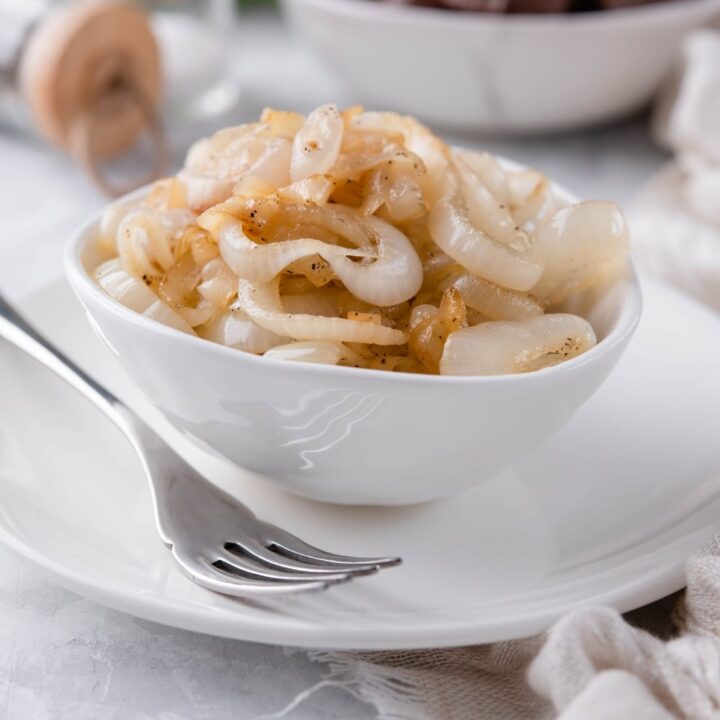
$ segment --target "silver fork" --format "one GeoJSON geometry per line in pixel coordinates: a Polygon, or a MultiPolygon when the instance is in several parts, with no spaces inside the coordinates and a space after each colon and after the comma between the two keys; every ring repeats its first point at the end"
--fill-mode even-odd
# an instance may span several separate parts
{"type": "Polygon", "coordinates": [[[185,461],[153,430],[118,398],[84,372],[29,324],[0,293],[0,335],[54,372],[102,410],[123,432],[138,455],[150,484],[157,528],[162,539],[184,572],[196,583],[215,592],[242,597],[289,593],[321,589],[398,564],[401,560],[395,557],[365,558],[332,554],[312,546],[280,528],[260,520],[247,508],[228,494],[211,484],[185,461]]]}

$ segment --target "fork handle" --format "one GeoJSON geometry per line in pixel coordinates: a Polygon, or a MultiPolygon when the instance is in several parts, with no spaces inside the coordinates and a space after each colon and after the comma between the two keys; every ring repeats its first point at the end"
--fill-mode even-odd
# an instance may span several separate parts
{"type": "Polygon", "coordinates": [[[162,509],[166,504],[165,500],[173,481],[151,471],[153,458],[167,458],[169,453],[175,454],[160,436],[143,420],[117,397],[85,372],[22,317],[0,292],[0,336],[33,358],[65,381],[103,412],[123,433],[137,452],[148,478],[153,498],[158,529],[164,541],[169,543],[165,529],[165,518],[162,509]]]}
{"type": "MultiPolygon", "coordinates": [[[[155,431],[120,399],[84,371],[29,323],[0,292],[0,336],[27,354],[61,378],[102,411],[123,433],[138,453],[144,465],[147,465],[146,455],[153,450],[166,444],[155,431]]],[[[154,496],[163,493],[164,488],[149,475],[154,496]]]]}
{"type": "Polygon", "coordinates": [[[118,398],[86,373],[23,318],[4,296],[0,292],[0,336],[8,341],[54,372],[92,402],[115,422],[127,430],[117,412],[120,407],[130,412],[118,398]]]}

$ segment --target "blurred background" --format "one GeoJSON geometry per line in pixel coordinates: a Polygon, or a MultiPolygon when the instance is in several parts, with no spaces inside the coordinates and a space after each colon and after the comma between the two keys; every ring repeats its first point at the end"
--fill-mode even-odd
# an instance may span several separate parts
{"type": "MultiPolygon", "coordinates": [[[[190,142],[223,126],[255,120],[265,106],[305,111],[327,102],[414,114],[451,142],[486,149],[538,168],[584,197],[609,198],[627,206],[676,153],[682,166],[707,169],[720,107],[720,44],[711,28],[720,15],[720,0],[277,0],[144,0],[140,2],[0,0],[0,171],[5,238],[0,243],[6,266],[23,268],[3,280],[8,292],[26,291],[58,268],[63,241],[77,224],[108,198],[180,167],[190,142]]],[[[713,199],[712,182],[702,190],[713,199]]]]}

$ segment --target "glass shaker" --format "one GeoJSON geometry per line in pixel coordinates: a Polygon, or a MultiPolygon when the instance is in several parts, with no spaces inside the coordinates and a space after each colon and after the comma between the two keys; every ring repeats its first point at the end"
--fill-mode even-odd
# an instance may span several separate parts
{"type": "Polygon", "coordinates": [[[166,92],[165,112],[168,127],[220,118],[238,104],[239,87],[231,72],[231,52],[235,22],[234,0],[139,0],[139,4],[152,15],[151,21],[160,49],[166,92]]]}

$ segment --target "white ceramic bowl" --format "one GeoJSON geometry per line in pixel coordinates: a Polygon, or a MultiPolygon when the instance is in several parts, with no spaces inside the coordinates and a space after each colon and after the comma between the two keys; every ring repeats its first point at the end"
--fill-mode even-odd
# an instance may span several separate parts
{"type": "MultiPolygon", "coordinates": [[[[290,492],[319,500],[348,504],[395,505],[422,502],[446,496],[486,481],[552,436],[599,387],[624,352],[639,319],[643,301],[633,269],[583,312],[593,326],[600,342],[590,351],[558,366],[526,374],[488,377],[447,377],[407,374],[277,360],[249,354],[179,332],[139,315],[110,298],[95,283],[91,274],[101,259],[94,241],[99,213],[81,227],[70,242],[66,255],[66,274],[97,332],[118,358],[128,375],[160,410],[193,441],[243,467],[256,471],[290,492]]],[[[570,202],[574,197],[557,186],[554,192],[570,202]]]]}
{"type": "Polygon", "coordinates": [[[283,0],[283,8],[293,27],[337,74],[351,97],[377,110],[392,107],[417,116],[430,124],[459,129],[504,132],[533,132],[567,129],[607,121],[638,109],[649,101],[668,70],[685,34],[720,15],[720,0],[677,0],[628,9],[582,14],[520,16],[481,14],[382,4],[369,0],[283,0]]]}

